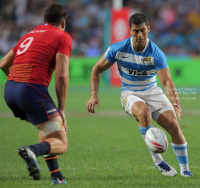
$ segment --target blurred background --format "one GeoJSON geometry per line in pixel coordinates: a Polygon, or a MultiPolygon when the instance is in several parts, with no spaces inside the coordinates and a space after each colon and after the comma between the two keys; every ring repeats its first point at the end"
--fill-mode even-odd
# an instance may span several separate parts
{"type": "MultiPolygon", "coordinates": [[[[187,1],[183,0],[170,0],[166,1],[158,0],[123,0],[123,6],[130,7],[136,12],[142,12],[148,17],[151,25],[151,31],[149,38],[157,44],[166,54],[183,55],[200,55],[200,0],[194,0],[187,1]]],[[[66,31],[73,37],[73,55],[80,56],[86,56],[90,57],[99,56],[104,53],[104,27],[105,11],[112,8],[113,0],[57,0],[57,2],[66,7],[68,14],[66,31]]],[[[50,0],[0,0],[0,54],[3,55],[11,49],[22,36],[34,28],[34,27],[43,23],[43,12],[44,8],[54,1],[50,0]]]]}
{"type": "MultiPolygon", "coordinates": [[[[113,0],[59,0],[55,1],[49,0],[0,0],[0,59],[14,46],[21,37],[38,25],[43,24],[43,11],[51,2],[56,2],[67,8],[66,30],[73,38],[73,50],[70,60],[70,80],[68,94],[66,102],[66,116],[68,124],[69,150],[65,155],[59,157],[59,163],[63,174],[68,182],[68,186],[85,188],[92,187],[124,187],[166,187],[189,188],[200,187],[200,172],[199,168],[200,160],[199,137],[200,127],[200,39],[200,0],[116,0],[117,10],[113,0]],[[90,73],[94,65],[112,43],[125,37],[129,37],[127,23],[130,15],[137,12],[142,12],[149,18],[151,29],[149,37],[166,55],[172,78],[176,85],[183,111],[183,116],[180,125],[182,131],[187,140],[188,146],[190,169],[195,176],[189,180],[182,178],[178,175],[173,179],[161,177],[158,171],[154,171],[153,163],[141,136],[138,131],[138,122],[123,111],[119,100],[121,90],[118,71],[112,67],[102,75],[99,91],[100,109],[96,108],[96,114],[87,113],[86,104],[90,97],[90,73]]],[[[0,163],[0,187],[6,188],[21,187],[41,188],[49,187],[50,180],[49,171],[42,156],[38,159],[40,164],[42,177],[40,181],[30,181],[24,166],[24,162],[16,156],[18,147],[22,145],[29,145],[38,142],[38,131],[26,122],[14,117],[4,100],[4,85],[6,81],[6,75],[0,70],[0,123],[1,128],[0,135],[2,142],[0,146],[0,158],[4,161],[0,163]]],[[[179,171],[179,166],[169,143],[168,151],[163,154],[164,159],[172,166],[179,171]]],[[[54,74],[51,85],[48,89],[53,100],[57,103],[54,81],[54,74]]],[[[172,138],[165,132],[170,143],[172,138]]],[[[153,126],[158,126],[154,121],[153,126]]]]}
{"type": "MultiPolygon", "coordinates": [[[[73,49],[70,68],[71,70],[71,84],[84,84],[88,83],[91,69],[101,55],[104,54],[109,45],[112,43],[110,33],[112,9],[114,5],[114,0],[40,0],[0,0],[0,55],[2,56],[6,54],[11,48],[15,46],[18,40],[36,26],[43,23],[43,9],[53,2],[56,2],[67,8],[68,16],[66,23],[66,31],[72,36],[73,42],[73,49]]],[[[151,31],[149,34],[149,38],[158,45],[167,56],[168,62],[178,62],[173,70],[172,75],[179,77],[180,79],[177,83],[181,85],[183,76],[187,82],[188,78],[187,76],[191,75],[189,71],[185,72],[184,71],[191,67],[191,63],[199,61],[198,57],[200,54],[200,0],[194,0],[187,1],[183,0],[170,0],[166,1],[158,0],[122,0],[122,6],[131,9],[131,13],[141,12],[145,14],[149,19],[151,27],[151,31]],[[182,66],[182,62],[189,62],[190,64],[182,66]]],[[[103,75],[103,84],[110,84],[110,74],[109,72],[103,75]]],[[[199,81],[196,81],[195,85],[200,85],[199,81]]],[[[193,68],[199,70],[200,66],[193,68]]],[[[195,83],[193,79],[191,83],[195,83]]],[[[191,85],[189,83],[185,85],[191,85]]]]}

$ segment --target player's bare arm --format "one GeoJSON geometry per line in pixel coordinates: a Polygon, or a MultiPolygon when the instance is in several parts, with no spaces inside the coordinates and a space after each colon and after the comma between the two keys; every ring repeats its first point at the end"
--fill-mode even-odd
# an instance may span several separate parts
{"type": "Polygon", "coordinates": [[[3,58],[0,63],[0,67],[4,73],[8,76],[10,68],[11,68],[13,60],[14,60],[14,53],[11,49],[3,58]]]}
{"type": "Polygon", "coordinates": [[[69,72],[69,59],[67,55],[61,53],[57,53],[56,56],[56,68],[55,66],[56,72],[56,91],[58,102],[58,109],[62,118],[63,122],[66,128],[65,108],[66,104],[66,96],[68,88],[69,72]]]}
{"type": "Polygon", "coordinates": [[[91,94],[91,98],[89,100],[86,105],[86,107],[89,113],[95,113],[95,109],[94,111],[95,105],[99,105],[97,106],[100,107],[99,104],[98,92],[98,88],[100,81],[100,76],[102,72],[108,69],[112,66],[112,62],[111,64],[108,60],[107,61],[103,54],[103,56],[100,59],[94,66],[92,70],[92,71],[90,79],[91,94]]]}
{"type": "Polygon", "coordinates": [[[168,68],[163,68],[165,69],[162,69],[157,72],[158,76],[159,79],[166,92],[167,95],[171,101],[174,108],[175,109],[178,116],[178,119],[181,120],[182,112],[182,110],[180,104],[178,93],[176,90],[175,86],[170,75],[170,72],[168,68]]]}

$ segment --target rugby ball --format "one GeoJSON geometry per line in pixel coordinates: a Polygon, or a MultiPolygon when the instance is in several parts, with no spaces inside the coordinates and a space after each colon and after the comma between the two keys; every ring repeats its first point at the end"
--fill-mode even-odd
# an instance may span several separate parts
{"type": "Polygon", "coordinates": [[[160,129],[155,127],[151,127],[153,128],[148,129],[146,133],[145,140],[146,144],[151,151],[155,153],[162,153],[166,151],[168,147],[168,142],[166,134],[160,129]]]}

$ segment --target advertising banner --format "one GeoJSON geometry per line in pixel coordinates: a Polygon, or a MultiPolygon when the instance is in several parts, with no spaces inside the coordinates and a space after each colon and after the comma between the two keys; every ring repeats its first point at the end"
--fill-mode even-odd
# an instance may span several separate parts
{"type": "MultiPolygon", "coordinates": [[[[69,85],[76,86],[90,86],[90,75],[93,67],[96,62],[98,61],[99,57],[95,58],[79,57],[72,57],[70,58],[69,73],[70,73],[69,76],[70,76],[69,81],[69,85]]],[[[7,82],[6,81],[7,76],[0,70],[0,85],[2,85],[7,82]]],[[[52,81],[51,79],[50,85],[55,85],[55,72],[52,76],[52,81]]],[[[100,84],[103,85],[105,84],[104,78],[102,77],[100,84]]]]}
{"type": "MultiPolygon", "coordinates": [[[[200,67],[200,58],[175,58],[167,57],[167,60],[172,78],[176,86],[200,86],[200,79],[198,78],[200,67]]],[[[89,86],[90,84],[90,75],[93,67],[96,62],[98,61],[99,57],[95,58],[80,57],[71,57],[70,60],[70,70],[69,68],[70,76],[69,85],[72,86],[89,86]]],[[[0,70],[0,85],[5,85],[7,76],[4,74],[2,70],[0,70]]],[[[103,85],[107,85],[107,81],[102,74],[100,84],[103,85]]],[[[51,85],[55,85],[55,73],[52,77],[51,85]]],[[[116,74],[119,75],[117,71],[117,68],[116,70],[116,74]]],[[[160,86],[158,79],[157,82],[160,86]]],[[[112,86],[116,86],[118,85],[114,85],[112,86]]]]}
{"type": "MultiPolygon", "coordinates": [[[[131,9],[127,7],[126,7],[119,10],[112,9],[111,12],[111,44],[118,42],[130,37],[129,28],[129,23],[128,23],[131,11],[131,9]]],[[[116,63],[111,67],[110,72],[110,84],[113,86],[120,86],[121,84],[120,80],[120,76],[118,72],[117,64],[116,63]]]]}

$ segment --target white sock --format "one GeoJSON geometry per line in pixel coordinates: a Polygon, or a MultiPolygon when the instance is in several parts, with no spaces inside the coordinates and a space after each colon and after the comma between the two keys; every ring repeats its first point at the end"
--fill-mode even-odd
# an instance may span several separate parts
{"type": "MultiPolygon", "coordinates": [[[[160,155],[162,154],[155,153],[151,151],[150,152],[150,153],[152,157],[154,164],[156,165],[160,164],[163,160],[162,156],[160,155]]],[[[145,135],[142,135],[142,136],[144,139],[145,141],[145,135]]]]}
{"type": "Polygon", "coordinates": [[[163,160],[162,156],[160,155],[162,154],[153,153],[155,152],[150,151],[151,156],[152,154],[152,158],[153,160],[155,165],[156,165],[160,164],[163,160]]]}

